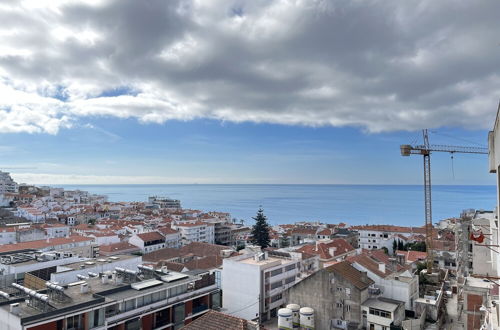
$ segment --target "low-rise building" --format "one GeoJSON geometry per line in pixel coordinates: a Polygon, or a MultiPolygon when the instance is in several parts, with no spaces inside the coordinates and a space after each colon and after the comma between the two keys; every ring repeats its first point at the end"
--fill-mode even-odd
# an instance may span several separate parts
{"type": "Polygon", "coordinates": [[[363,314],[363,325],[366,329],[375,330],[386,330],[400,327],[405,318],[405,311],[404,302],[396,300],[381,297],[377,298],[371,298],[364,302],[361,307],[363,314]]]}
{"type": "Polygon", "coordinates": [[[298,283],[288,290],[288,295],[287,302],[291,304],[295,304],[312,308],[315,313],[315,329],[354,329],[361,328],[362,322],[362,316],[361,305],[370,297],[369,292],[369,288],[374,282],[367,276],[366,272],[361,272],[350,265],[347,261],[343,261],[322,269],[298,283]]]}
{"type": "Polygon", "coordinates": [[[153,231],[151,232],[143,233],[134,235],[129,239],[129,243],[134,245],[140,248],[143,253],[149,253],[160,249],[165,248],[165,237],[157,231],[153,231]]]}

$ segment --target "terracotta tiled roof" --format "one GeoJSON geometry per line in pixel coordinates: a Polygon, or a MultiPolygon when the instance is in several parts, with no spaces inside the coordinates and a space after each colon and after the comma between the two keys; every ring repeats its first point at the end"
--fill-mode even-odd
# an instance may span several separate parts
{"type": "Polygon", "coordinates": [[[337,263],[326,268],[327,271],[336,273],[342,276],[342,277],[350,282],[359,289],[363,290],[367,288],[375,282],[366,276],[363,276],[363,273],[353,267],[350,263],[346,261],[341,262],[337,263]]]}
{"type": "Polygon", "coordinates": [[[190,270],[196,270],[194,269],[203,270],[208,270],[220,267],[222,265],[223,259],[221,256],[209,256],[202,258],[198,259],[194,259],[184,264],[184,266],[190,270]]]}
{"type": "Polygon", "coordinates": [[[137,234],[137,238],[138,237],[145,242],[152,241],[160,240],[164,240],[164,236],[159,233],[160,232],[152,231],[154,232],[149,232],[145,233],[137,234]]]}
{"type": "Polygon", "coordinates": [[[331,235],[331,230],[326,228],[317,233],[317,235],[323,235],[321,236],[331,235]]]}
{"type": "Polygon", "coordinates": [[[60,238],[54,238],[47,240],[38,240],[32,241],[13,244],[0,245],[0,252],[8,252],[26,249],[43,249],[48,247],[55,246],[72,243],[88,241],[92,241],[94,238],[80,236],[78,235],[68,237],[60,238]]]}
{"type": "Polygon", "coordinates": [[[135,250],[140,251],[140,248],[127,242],[118,242],[120,243],[116,243],[105,245],[100,245],[99,250],[101,252],[118,252],[122,251],[135,250]]]}
{"type": "Polygon", "coordinates": [[[296,227],[298,228],[293,228],[291,232],[292,232],[292,234],[311,235],[315,235],[317,230],[317,229],[310,228],[306,228],[296,227]]]}
{"type": "Polygon", "coordinates": [[[425,228],[424,226],[420,227],[408,227],[389,225],[364,225],[362,226],[352,226],[351,229],[356,230],[363,230],[378,231],[387,232],[408,233],[418,233],[425,234],[425,228]]]}
{"type": "Polygon", "coordinates": [[[164,226],[166,227],[162,227],[158,228],[158,231],[164,235],[168,235],[180,233],[176,230],[175,230],[168,226],[164,226]]]}
{"type": "Polygon", "coordinates": [[[319,255],[320,259],[327,260],[331,259],[338,256],[355,250],[347,241],[341,238],[337,238],[327,243],[307,244],[296,250],[299,252],[304,252],[310,254],[319,255]],[[333,255],[331,254],[330,249],[334,247],[333,255]]]}
{"type": "Polygon", "coordinates": [[[247,325],[248,321],[244,319],[211,310],[209,312],[192,322],[182,328],[184,330],[220,330],[224,329],[239,330],[247,330],[247,325]]]}
{"type": "Polygon", "coordinates": [[[189,244],[178,249],[174,248],[165,248],[161,249],[148,253],[143,256],[143,260],[154,262],[157,262],[161,260],[168,260],[188,255],[192,255],[200,257],[215,256],[220,256],[222,251],[230,248],[225,246],[206,243],[198,242],[193,242],[189,244]]]}

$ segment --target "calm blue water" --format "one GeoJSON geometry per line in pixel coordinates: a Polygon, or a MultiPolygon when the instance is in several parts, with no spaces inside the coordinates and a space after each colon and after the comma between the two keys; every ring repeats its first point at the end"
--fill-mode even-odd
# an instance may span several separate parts
{"type": "MultiPolygon", "coordinates": [[[[190,185],[64,185],[64,189],[78,189],[88,191],[92,193],[108,195],[110,201],[146,201],[149,195],[161,195],[181,200],[183,207],[208,211],[212,210],[230,212],[233,217],[252,223],[251,217],[255,215],[258,208],[262,206],[271,224],[292,223],[296,221],[319,221],[332,223],[345,222],[353,225],[360,224],[393,224],[413,226],[424,224],[423,200],[423,187],[419,185],[210,185],[198,184],[190,185]]],[[[444,218],[458,216],[463,209],[472,208],[490,210],[495,208],[496,186],[443,186],[435,185],[433,189],[433,216],[434,222],[444,218]]]]}

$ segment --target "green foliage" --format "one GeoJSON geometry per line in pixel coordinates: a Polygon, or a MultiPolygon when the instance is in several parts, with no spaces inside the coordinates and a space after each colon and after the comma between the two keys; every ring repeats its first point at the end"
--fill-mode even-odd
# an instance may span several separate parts
{"type": "Polygon", "coordinates": [[[256,216],[252,218],[257,222],[253,226],[251,234],[252,234],[252,243],[261,247],[262,248],[266,248],[270,246],[269,227],[267,222],[267,218],[264,214],[262,209],[259,209],[256,216]]]}
{"type": "Polygon", "coordinates": [[[245,248],[245,245],[239,245],[236,247],[236,251],[239,251],[245,248]]]}
{"type": "Polygon", "coordinates": [[[290,240],[288,236],[284,235],[283,235],[280,240],[280,247],[282,248],[291,246],[290,245],[290,240]]]}
{"type": "Polygon", "coordinates": [[[387,247],[383,247],[381,248],[385,253],[385,254],[389,255],[389,251],[387,247]]]}
{"type": "Polygon", "coordinates": [[[412,243],[408,244],[408,250],[424,252],[426,252],[426,243],[424,242],[414,242],[416,243],[412,243]]]}
{"type": "Polygon", "coordinates": [[[405,250],[405,248],[404,243],[400,240],[398,238],[398,250],[405,250]]]}
{"type": "Polygon", "coordinates": [[[394,238],[392,246],[394,254],[396,253],[397,247],[397,243],[395,239],[394,238]]]}

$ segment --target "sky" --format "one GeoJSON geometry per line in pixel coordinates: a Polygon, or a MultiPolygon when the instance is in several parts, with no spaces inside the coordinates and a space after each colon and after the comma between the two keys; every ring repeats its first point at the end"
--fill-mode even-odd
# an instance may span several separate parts
{"type": "MultiPolygon", "coordinates": [[[[43,184],[185,183],[419,184],[422,180],[422,160],[415,156],[402,158],[399,153],[399,144],[421,141],[421,128],[431,129],[431,144],[486,145],[487,131],[492,128],[498,105],[500,82],[500,20],[500,2],[371,0],[264,0],[240,1],[182,0],[101,0],[77,1],[9,0],[0,2],[0,170],[9,171],[18,182],[43,184]]],[[[438,184],[495,184],[493,175],[488,173],[486,155],[432,155],[433,183],[438,184]]]]}

